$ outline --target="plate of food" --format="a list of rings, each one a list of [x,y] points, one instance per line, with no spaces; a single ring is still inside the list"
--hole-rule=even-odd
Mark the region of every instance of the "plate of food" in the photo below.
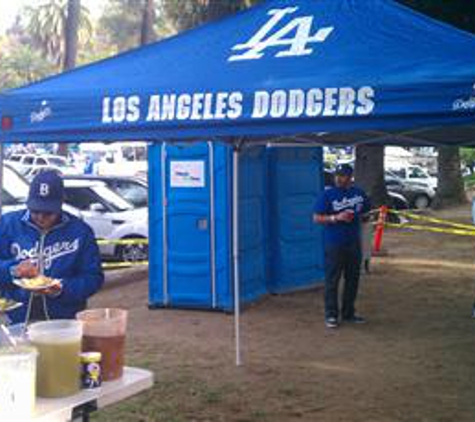
[[[33,278],[26,278],[16,279],[12,282],[18,286],[26,290],[34,291],[38,291],[53,288],[61,283],[60,280],[41,275]]]
[[[22,306],[22,303],[9,299],[1,297],[0,298],[0,313],[4,313],[7,312],[12,311]]]

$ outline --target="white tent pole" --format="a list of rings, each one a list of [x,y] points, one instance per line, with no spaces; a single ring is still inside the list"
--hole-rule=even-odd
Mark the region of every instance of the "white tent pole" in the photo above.
[[[233,251],[234,295],[234,312],[235,336],[236,366],[242,366],[241,353],[240,324],[240,285],[239,262],[239,206],[238,202],[239,196],[239,151],[237,147],[234,147],[233,154]]]
[[[214,145],[212,142],[208,142],[209,158],[209,166],[210,194],[210,222],[209,226],[210,232],[210,242],[211,264],[211,284],[212,306],[213,310],[217,307],[216,270],[216,233],[215,200],[215,180],[214,149]]]

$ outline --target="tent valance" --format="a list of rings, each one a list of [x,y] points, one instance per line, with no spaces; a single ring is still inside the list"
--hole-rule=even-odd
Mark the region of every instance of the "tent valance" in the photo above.
[[[475,37],[430,19],[388,0],[367,1],[355,0],[273,0],[224,20],[204,26],[169,39],[18,89],[9,91],[0,96],[0,110],[4,119],[13,125],[2,130],[2,140],[31,142],[134,139],[149,140],[211,136],[278,135],[301,133],[342,133],[358,131],[388,132],[421,127],[429,128],[450,125],[475,125]],[[471,143],[467,140],[443,139],[442,143]],[[442,142],[437,139],[422,142]]]

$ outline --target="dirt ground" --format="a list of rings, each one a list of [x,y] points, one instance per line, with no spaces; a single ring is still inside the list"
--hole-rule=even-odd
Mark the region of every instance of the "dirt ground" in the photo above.
[[[389,252],[389,257],[373,259],[373,274],[363,280],[358,309],[369,320],[365,326],[343,326],[337,331],[325,330],[322,319],[323,307],[322,290],[270,297],[249,309],[243,317],[244,367],[234,367],[232,318],[226,315],[191,311],[147,311],[147,277],[131,277],[129,282],[106,289],[92,301],[94,306],[123,306],[132,310],[127,363],[152,369],[156,375],[156,384],[152,390],[120,405],[101,412],[95,418],[99,421],[354,421],[475,421],[475,321],[470,318],[471,305],[475,295],[475,238],[438,234],[390,231],[384,240]],[[469,207],[442,214],[452,220],[469,221]]]

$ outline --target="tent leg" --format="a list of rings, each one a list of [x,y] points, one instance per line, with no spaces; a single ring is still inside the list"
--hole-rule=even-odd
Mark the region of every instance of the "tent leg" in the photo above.
[[[166,177],[167,151],[167,143],[163,141],[161,148],[161,177],[162,199],[161,197],[162,205],[162,262],[163,294],[163,302],[165,306],[169,306],[169,291],[168,268],[168,224],[167,183]]]
[[[233,256],[234,306],[235,342],[236,366],[242,366],[241,351],[240,326],[240,286],[239,263],[239,208],[238,204],[239,194],[239,151],[236,146],[233,151]]]

